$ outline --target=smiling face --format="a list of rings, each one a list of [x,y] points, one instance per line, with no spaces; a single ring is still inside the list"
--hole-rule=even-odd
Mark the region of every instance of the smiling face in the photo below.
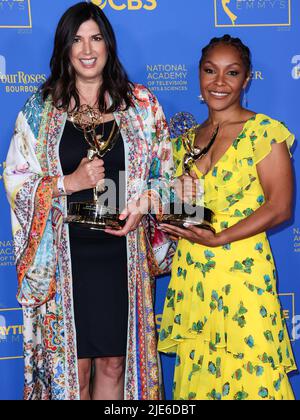
[[[106,45],[99,28],[97,24],[94,20],[88,20],[81,25],[74,39],[70,54],[70,60],[75,70],[77,80],[86,81],[96,81],[102,78],[103,70],[106,64],[108,55]]]
[[[220,44],[215,46],[208,52],[201,65],[200,70],[200,81],[201,91],[205,101],[210,109],[218,111],[225,110],[233,106],[239,105],[242,91],[246,87],[249,80],[249,76],[245,65],[238,49],[230,45]]]

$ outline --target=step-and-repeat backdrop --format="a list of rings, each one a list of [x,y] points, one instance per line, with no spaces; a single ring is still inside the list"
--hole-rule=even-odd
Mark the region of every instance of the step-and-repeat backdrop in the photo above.
[[[251,49],[253,56],[253,73],[251,86],[248,95],[248,106],[251,110],[264,113],[285,122],[300,139],[299,105],[300,89],[300,0],[92,0],[103,9],[112,23],[117,35],[120,56],[132,80],[146,85],[157,95],[169,119],[178,111],[191,111],[200,122],[206,117],[206,107],[199,102],[198,72],[197,67],[201,49],[214,36],[220,36],[226,33],[240,37]],[[48,76],[55,28],[60,17],[67,8],[77,2],[73,0],[0,0],[0,228],[0,399],[21,399],[23,378],[22,341],[22,313],[15,299],[16,279],[9,211],[2,180],[2,176],[5,160],[17,113],[27,99]],[[295,212],[293,221],[282,228],[270,233],[270,238],[277,263],[281,299],[298,363],[300,363],[300,298],[300,232],[299,193],[295,201]],[[157,326],[160,326],[164,298],[169,278],[158,278],[156,306]],[[171,398],[171,387],[174,359],[169,357],[162,357],[167,398]],[[295,178],[300,179],[300,153],[296,146],[294,152]],[[296,396],[300,400],[300,376],[292,375],[292,382]]]

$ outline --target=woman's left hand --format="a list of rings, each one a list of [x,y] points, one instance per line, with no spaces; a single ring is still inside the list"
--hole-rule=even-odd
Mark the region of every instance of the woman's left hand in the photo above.
[[[125,226],[121,230],[105,229],[105,232],[115,236],[120,237],[126,236],[130,232],[135,231],[139,225],[144,215],[148,213],[149,204],[148,203],[148,199],[143,200],[142,199],[130,202],[120,215],[119,220],[127,220]]]
[[[172,225],[166,224],[160,224],[160,229],[164,232],[168,233],[170,235],[178,237],[180,239],[185,239],[193,243],[197,243],[209,247],[216,247],[224,245],[224,243],[219,235],[212,232],[212,231],[195,227],[191,225],[189,225],[184,229]]]

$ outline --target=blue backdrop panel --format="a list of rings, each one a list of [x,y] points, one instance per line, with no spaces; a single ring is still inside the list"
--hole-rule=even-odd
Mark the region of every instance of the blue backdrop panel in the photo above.
[[[146,85],[157,95],[164,108],[168,118],[180,111],[191,111],[200,122],[206,117],[206,107],[199,102],[198,65],[201,49],[214,36],[220,36],[226,33],[240,37],[251,49],[253,56],[253,76],[248,95],[248,107],[257,112],[262,112],[285,122],[298,139],[300,133],[299,118],[296,113],[300,90],[300,2],[296,0],[200,0],[93,0],[96,4],[102,7],[114,26],[118,41],[120,56],[132,80]],[[22,314],[15,298],[17,283],[13,256],[9,210],[1,178],[8,147],[17,114],[25,101],[49,75],[49,61],[52,50],[55,28],[62,13],[77,1],[71,0],[0,0],[0,168],[0,376],[0,399],[22,399],[23,366],[22,353]],[[280,295],[297,360],[300,364],[300,322],[299,311],[300,287],[297,277],[300,270],[300,235],[299,194],[296,194],[294,219],[285,226],[269,234],[278,269]],[[157,280],[156,307],[157,324],[159,329],[164,300],[169,278],[164,277]],[[174,358],[163,357],[163,367],[167,398],[171,398],[171,392]],[[295,178],[300,180],[299,151],[296,145],[294,152]],[[292,375],[292,382],[296,397],[300,399],[300,379],[298,375]]]

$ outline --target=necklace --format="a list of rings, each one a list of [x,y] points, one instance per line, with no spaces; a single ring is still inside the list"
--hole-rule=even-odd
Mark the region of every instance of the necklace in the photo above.
[[[215,141],[216,138],[219,130],[219,126],[218,125],[212,136],[207,146],[203,148],[195,147],[193,143],[193,140],[187,136],[183,135],[182,140],[183,140],[183,144],[186,151],[185,156],[184,154],[183,165],[184,173],[189,174],[191,174],[190,173],[195,162],[205,156],[208,152],[212,146]]]
[[[203,148],[195,147],[194,150],[195,154],[197,155],[196,160],[198,160],[206,156],[209,151],[213,145],[215,141],[219,131],[219,126],[220,128],[219,124],[214,131],[212,135],[208,144]]]
[[[104,136],[104,119],[103,115],[98,108],[94,108],[88,105],[84,104],[79,107],[79,109],[68,114],[69,119],[72,123],[75,128],[83,133],[86,141],[89,145],[93,153],[92,154],[93,156],[97,155],[102,158],[105,154],[113,148],[119,135],[120,129],[115,130],[116,126],[116,122],[115,121],[108,137],[105,141]],[[96,129],[101,123],[102,125],[101,135],[96,133]]]

